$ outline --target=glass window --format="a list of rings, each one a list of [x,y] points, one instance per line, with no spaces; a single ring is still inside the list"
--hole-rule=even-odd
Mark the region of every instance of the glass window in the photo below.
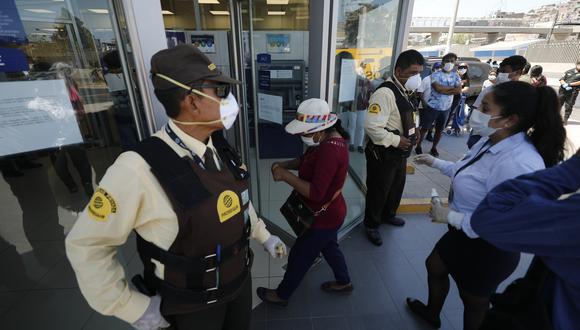
[[[365,142],[364,127],[364,121],[369,100],[372,93],[391,72],[393,50],[395,46],[400,0],[339,0],[334,72],[332,110],[338,114],[343,126],[351,134],[350,147],[350,163],[354,180],[364,184],[366,177],[366,163],[364,151]],[[364,212],[364,198],[361,193],[351,196],[349,203],[349,208],[356,208]],[[361,214],[353,214],[349,211],[348,223]]]
[[[107,168],[123,150],[135,144],[138,140],[137,125],[133,113],[138,110],[131,105],[136,102],[132,80],[125,74],[124,55],[119,49],[118,33],[114,32],[113,11],[107,0],[77,0],[73,1],[33,0],[2,0],[0,7],[0,179],[0,259],[5,270],[0,276],[2,328],[32,329],[48,325],[52,328],[71,327],[71,309],[63,308],[54,313],[35,309],[31,306],[45,306],[57,300],[64,299],[63,306],[79,305],[75,311],[86,311],[87,319],[90,314],[88,306],[80,298],[75,277],[65,255],[64,238],[85,206]],[[40,287],[44,291],[42,295],[34,294]],[[23,318],[22,315],[35,315],[35,318]],[[56,288],[72,288],[64,291]],[[7,309],[15,313],[6,314]]]

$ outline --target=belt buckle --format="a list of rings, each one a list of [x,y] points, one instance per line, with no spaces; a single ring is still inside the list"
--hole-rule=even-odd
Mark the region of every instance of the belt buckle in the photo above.
[[[216,282],[216,286],[211,288],[206,289],[205,292],[207,296],[206,299],[206,305],[210,305],[218,302],[218,298],[214,296],[217,294],[218,286],[218,285]]]

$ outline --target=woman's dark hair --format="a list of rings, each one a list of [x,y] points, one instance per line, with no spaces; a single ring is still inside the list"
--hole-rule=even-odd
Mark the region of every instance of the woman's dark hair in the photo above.
[[[180,111],[180,104],[185,98],[189,92],[183,88],[178,87],[174,88],[161,90],[155,89],[154,93],[159,101],[163,105],[166,112],[167,116],[171,118],[175,118],[179,115]]]
[[[445,55],[444,55],[442,59],[443,64],[444,63],[452,61],[456,61],[458,60],[458,56],[454,53],[449,53]]]
[[[530,76],[533,77],[539,77],[543,72],[543,67],[539,65],[535,65],[531,68],[530,72]]]
[[[332,126],[324,130],[328,133],[336,132],[341,135],[342,138],[346,140],[349,140],[350,138],[350,134],[342,127],[342,123],[340,119],[338,119],[336,123]]]
[[[566,133],[560,113],[560,104],[556,93],[553,88],[546,86],[536,88],[527,83],[518,81],[509,81],[495,86],[492,92],[495,103],[499,105],[502,109],[502,116],[507,117],[511,115],[518,115],[519,121],[513,133],[526,132],[529,136],[531,141],[542,157],[547,168],[556,165],[564,159],[564,152],[566,140]]]

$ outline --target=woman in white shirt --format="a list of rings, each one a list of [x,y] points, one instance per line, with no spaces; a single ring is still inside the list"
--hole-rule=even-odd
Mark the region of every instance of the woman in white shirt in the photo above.
[[[489,72],[488,77],[488,79],[484,81],[482,88],[482,91],[489,87],[491,87],[495,85],[497,76],[497,69],[493,69]]]
[[[429,298],[428,305],[408,297],[407,302],[411,310],[436,328],[440,326],[440,313],[449,289],[449,274],[453,277],[458,286],[464,306],[464,330],[478,330],[489,306],[489,299],[496,290],[498,285],[514,271],[519,261],[519,254],[500,250],[479,238],[471,228],[470,223],[471,215],[489,191],[506,180],[554,165],[563,159],[566,134],[558,108],[559,103],[555,91],[549,87],[537,88],[522,82],[507,82],[498,85],[485,97],[480,110],[474,110],[471,119],[471,125],[475,132],[483,137],[470,151],[465,158],[456,163],[440,160],[427,155],[418,156],[415,162],[436,168],[453,179],[449,199],[450,208],[433,205],[431,215],[434,221],[448,223],[450,229],[438,242],[426,262],[428,274]]]

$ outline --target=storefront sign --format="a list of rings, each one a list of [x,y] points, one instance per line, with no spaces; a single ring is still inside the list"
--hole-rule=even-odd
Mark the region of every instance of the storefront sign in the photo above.
[[[201,52],[206,53],[216,53],[215,44],[215,40],[213,35],[205,35],[201,36],[197,35],[192,35],[191,37],[191,41]]]
[[[283,103],[282,97],[279,96],[266,94],[262,93],[258,93],[259,115],[259,119],[265,120],[276,123],[282,125],[283,123]]]
[[[266,34],[267,50],[268,53],[291,53],[290,42],[290,34]]]
[[[14,0],[2,0],[0,3],[0,45],[17,44],[22,44],[27,42],[27,36],[20,18],[20,16]]]
[[[37,80],[35,81],[27,81],[5,82],[0,83],[0,126],[0,156],[58,147],[66,145],[83,143],[80,131],[64,80]]]
[[[9,48],[0,48],[0,72],[20,72],[29,70],[28,62],[26,57],[19,49]]]

